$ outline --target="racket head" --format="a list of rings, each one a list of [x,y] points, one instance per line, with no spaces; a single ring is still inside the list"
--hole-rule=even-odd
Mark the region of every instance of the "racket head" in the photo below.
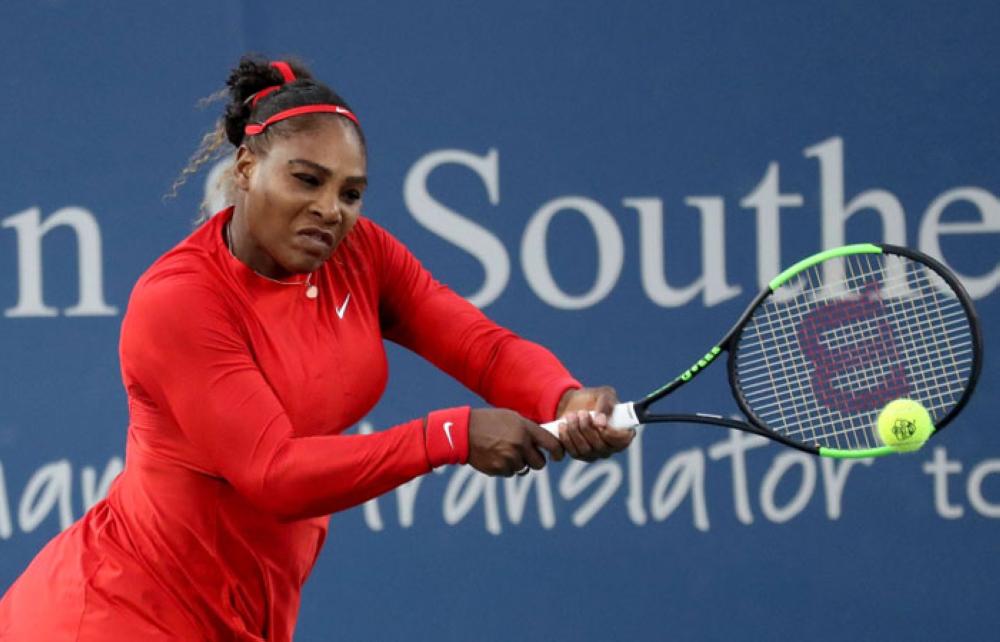
[[[977,315],[963,286],[941,263],[915,250],[889,245],[860,244],[822,252],[796,264],[774,279],[748,310],[726,340],[729,356],[729,379],[737,402],[751,424],[785,443],[837,458],[879,456],[897,452],[881,443],[875,431],[878,414],[885,405],[897,398],[912,398],[928,409],[937,432],[947,426],[966,404],[977,383],[982,363],[982,338]]]

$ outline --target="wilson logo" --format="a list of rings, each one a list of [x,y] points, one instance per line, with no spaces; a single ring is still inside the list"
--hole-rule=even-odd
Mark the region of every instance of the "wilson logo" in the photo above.
[[[703,369],[713,361],[716,356],[722,352],[721,347],[714,347],[680,376],[681,380],[686,381],[690,380],[696,373]]]

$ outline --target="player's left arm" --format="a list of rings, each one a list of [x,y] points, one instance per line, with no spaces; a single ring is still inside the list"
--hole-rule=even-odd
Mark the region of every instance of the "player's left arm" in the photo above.
[[[574,457],[589,460],[606,457],[626,447],[634,436],[634,431],[618,431],[607,426],[607,418],[618,397],[610,387],[584,388],[549,350],[538,344],[524,339],[491,321],[477,308],[435,279],[402,244],[386,232],[376,227],[381,234],[379,246],[383,326],[386,337],[418,353],[497,407],[510,408],[535,421],[548,421],[556,417],[565,417],[565,426],[559,430],[564,448]]]

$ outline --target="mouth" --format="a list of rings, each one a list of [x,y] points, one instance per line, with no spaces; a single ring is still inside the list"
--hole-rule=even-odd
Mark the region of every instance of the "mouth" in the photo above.
[[[302,239],[307,248],[321,254],[326,254],[333,250],[336,242],[335,236],[331,232],[314,227],[310,227],[298,231],[296,236]]]

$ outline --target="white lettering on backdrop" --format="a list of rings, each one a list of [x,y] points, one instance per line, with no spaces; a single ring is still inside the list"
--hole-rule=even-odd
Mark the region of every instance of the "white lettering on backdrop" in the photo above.
[[[458,525],[481,514],[485,532],[500,536],[506,527],[533,521],[545,529],[554,529],[562,518],[580,529],[604,511],[613,511],[636,527],[648,526],[647,511],[653,523],[668,522],[674,528],[686,522],[697,531],[710,532],[713,522],[730,512],[741,525],[755,524],[755,507],[766,523],[783,525],[796,519],[818,501],[825,518],[834,521],[843,518],[849,477],[859,467],[873,467],[875,459],[834,461],[774,447],[765,448],[769,442],[761,437],[730,430],[728,436],[704,448],[698,447],[677,451],[658,463],[642,456],[642,436],[638,435],[627,455],[588,464],[574,460],[555,465],[522,478],[501,479],[484,476],[468,466],[437,469],[435,476],[418,478],[362,506],[361,518],[368,529],[381,532],[390,527],[385,516],[388,503],[395,504],[395,526],[402,529],[418,527],[417,514],[433,514],[446,525]],[[114,477],[122,470],[122,459],[113,456],[98,478],[98,469],[87,466],[80,471],[79,491],[75,491],[73,465],[66,459],[46,463],[32,473],[19,493],[10,483],[0,461],[0,542],[41,529],[64,529],[106,494]],[[944,520],[963,519],[968,507],[978,516],[1000,520],[1000,498],[995,494],[1000,482],[1000,459],[990,458],[974,463],[962,483],[963,462],[950,458],[944,445],[913,460],[930,479],[924,489],[926,511]],[[746,463],[752,450],[759,461],[767,466],[759,475],[749,474]],[[446,477],[443,493],[438,484],[430,491],[425,490],[435,477]],[[372,432],[371,424],[363,421],[358,432]],[[886,486],[885,507],[895,501]],[[717,489],[730,482],[729,498]],[[914,496],[918,487],[906,488],[907,496]],[[641,483],[648,471],[651,485]]]
[[[628,252],[620,226],[629,220],[591,198],[566,194],[547,201],[528,217],[520,242],[520,263],[527,283],[538,298],[556,309],[576,310],[599,305],[616,287]],[[471,170],[483,184],[488,205],[496,208],[501,202],[499,151],[492,149],[482,156],[455,149],[431,151],[412,164],[402,187],[404,202],[413,217],[428,230],[478,260],[485,273],[480,287],[465,296],[482,308],[501,297],[510,280],[511,257],[499,237],[484,226],[445,205],[431,194],[427,182],[437,168],[452,165]],[[63,207],[43,220],[39,208],[33,207],[0,220],[0,227],[16,231],[18,302],[4,311],[5,317],[58,317],[59,310],[43,302],[43,238],[56,228],[72,230],[77,242],[79,302],[62,310],[65,317],[117,315],[117,308],[106,303],[103,288],[103,260],[100,228],[96,216],[82,207]],[[744,288],[728,280],[725,245],[725,198],[720,195],[688,196],[683,202],[700,215],[700,275],[687,285],[672,285],[665,274],[665,209],[661,198],[625,196],[621,204],[638,212],[638,262],[642,289],[653,304],[670,308],[686,305],[700,294],[703,306],[710,307],[740,295]],[[874,211],[882,222],[883,238],[870,240],[906,245],[906,214],[898,198],[888,189],[869,189],[847,199],[844,186],[845,144],[838,136],[803,149],[803,155],[818,162],[820,245],[824,249],[845,243],[847,221],[861,211]],[[959,186],[943,192],[930,202],[919,221],[917,248],[951,266],[940,244],[944,236],[1000,234],[1000,198],[979,186]],[[802,194],[781,192],[779,163],[770,162],[760,182],[738,204],[756,214],[757,287],[762,288],[785,264],[780,254],[781,210],[806,206]],[[570,295],[558,284],[551,271],[546,246],[549,225],[557,215],[581,215],[590,227],[596,243],[597,265],[592,287],[584,294]],[[974,299],[984,298],[1000,287],[1000,259],[985,258],[993,263],[981,274],[956,271]],[[205,183],[205,202],[219,209],[226,203],[219,179],[231,161],[226,159],[213,166]],[[942,221],[947,210],[957,205],[979,212],[979,220]],[[828,272],[838,269],[835,262],[824,265],[828,281],[837,275]]]
[[[45,235],[59,227],[69,228],[75,233],[78,250],[79,299],[77,304],[64,310],[65,316],[107,316],[117,314],[117,309],[105,303],[103,291],[103,260],[100,229],[95,216],[85,209],[78,207],[65,207],[55,212],[42,222],[39,208],[30,208],[2,220],[2,228],[14,228],[17,235],[17,243],[19,298],[16,306],[5,310],[6,317],[53,317],[58,315],[57,309],[46,305],[43,300],[43,278],[42,241]]]
[[[626,255],[619,219],[604,205],[584,196],[565,195],[542,204],[529,218],[520,242],[520,260],[528,285],[541,300],[558,309],[581,309],[599,304],[615,287]],[[485,185],[491,207],[500,204],[499,153],[494,148],[481,157],[464,150],[437,150],[419,158],[405,178],[405,204],[415,219],[432,232],[480,261],[486,274],[482,286],[468,297],[479,307],[487,306],[501,295],[508,280],[511,260],[504,245],[487,229],[432,197],[426,183],[437,167],[456,165],[473,171]],[[624,196],[622,204],[639,212],[638,261],[643,290],[653,303],[664,308],[688,305],[700,292],[703,306],[710,307],[739,295],[742,288],[729,283],[725,260],[725,199],[718,194],[685,198],[685,204],[698,210],[701,220],[701,275],[686,286],[671,286],[664,274],[664,207],[661,198]],[[803,149],[804,157],[818,161],[820,250],[845,244],[847,220],[862,211],[875,211],[882,224],[882,238],[867,241],[906,245],[906,214],[897,196],[885,189],[868,189],[847,200],[844,183],[844,141],[838,136]],[[954,187],[935,198],[925,210],[919,228],[917,248],[951,266],[939,243],[943,235],[1000,234],[1000,199],[980,187]],[[567,295],[552,276],[546,252],[546,236],[551,219],[562,212],[581,214],[592,228],[597,244],[597,271],[590,291],[578,296]],[[781,193],[779,163],[770,162],[760,183],[738,203],[757,214],[757,287],[764,288],[785,264],[780,253],[780,215],[783,208],[802,208],[806,202],[801,194]],[[974,299],[985,298],[1000,286],[1000,259],[985,274],[973,275],[958,273]],[[951,206],[960,202],[979,211],[979,222],[941,222],[942,214]],[[835,280],[836,262],[824,265],[826,280]]]
[[[21,533],[30,533],[39,528],[54,512],[57,516],[59,530],[66,529],[81,515],[106,496],[113,480],[123,469],[123,460],[119,457],[111,457],[99,477],[97,469],[86,465],[80,472],[80,512],[74,516],[73,503],[73,467],[70,461],[65,459],[47,463],[36,470],[29,476],[17,503],[17,527]],[[14,532],[11,497],[4,467],[0,462],[0,540],[10,539]]]

